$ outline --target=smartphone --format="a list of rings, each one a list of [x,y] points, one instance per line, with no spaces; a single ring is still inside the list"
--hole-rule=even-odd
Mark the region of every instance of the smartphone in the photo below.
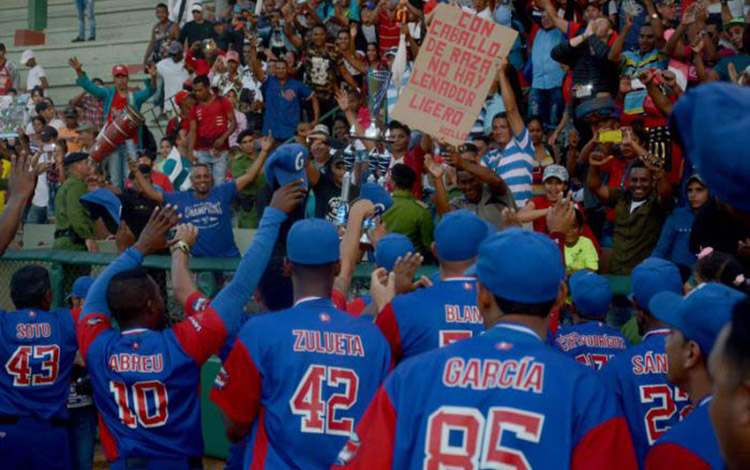
[[[616,130],[601,131],[599,134],[599,141],[602,143],[614,143],[618,144],[622,143],[622,130]]]

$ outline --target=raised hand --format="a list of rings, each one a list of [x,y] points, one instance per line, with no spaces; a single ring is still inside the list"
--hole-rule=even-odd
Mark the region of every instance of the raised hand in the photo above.
[[[513,227],[523,227],[519,219],[515,210],[508,208],[504,208],[501,213],[503,223],[503,227],[507,229]]]
[[[559,232],[565,233],[572,227],[575,220],[575,209],[571,199],[573,194],[569,193],[568,196],[559,199],[548,211],[546,217],[547,226],[550,233]]]
[[[589,164],[592,166],[601,167],[609,162],[615,158],[611,155],[605,156],[602,152],[595,151],[590,154],[589,159]]]
[[[269,134],[260,139],[261,147],[261,151],[264,152],[268,153],[272,149],[275,142],[273,138],[272,134],[269,130]]]
[[[20,155],[11,157],[11,169],[8,190],[8,198],[21,198],[21,200],[26,201],[34,194],[37,174],[28,153],[22,152]]]
[[[189,223],[177,225],[174,237],[170,242],[170,245],[181,241],[187,244],[191,249],[197,240],[199,231],[197,227]]]
[[[115,240],[117,248],[119,253],[122,253],[135,243],[135,237],[133,233],[125,221],[121,220],[116,234],[115,235]]]
[[[276,190],[273,195],[270,204],[270,206],[288,214],[302,203],[306,194],[306,191],[303,185],[303,180],[300,179],[285,185]]]
[[[379,268],[374,270],[371,277],[370,295],[377,310],[379,313],[395,296],[395,273],[389,273],[383,268]]]
[[[142,231],[135,245],[136,249],[144,256],[163,250],[168,246],[166,235],[169,230],[180,220],[181,216],[177,214],[177,207],[167,203],[164,207],[155,209],[152,214],[148,222]]]
[[[70,58],[69,57],[68,63],[75,71],[79,71],[82,70],[82,65],[80,61],[75,56]]]
[[[434,158],[429,154],[424,155],[424,160],[425,167],[430,174],[436,179],[442,178],[445,172],[445,168],[440,164],[434,161]]]
[[[422,264],[424,260],[421,254],[409,252],[404,256],[397,259],[394,265],[393,272],[395,276],[395,290],[396,294],[401,294],[413,291],[418,287],[414,281],[414,278],[418,269]]]

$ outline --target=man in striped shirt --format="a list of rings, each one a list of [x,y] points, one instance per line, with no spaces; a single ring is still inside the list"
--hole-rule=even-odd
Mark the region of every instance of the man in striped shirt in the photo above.
[[[492,137],[498,147],[488,152],[483,158],[483,162],[503,179],[509,187],[519,208],[523,207],[532,196],[532,175],[534,151],[529,134],[519,111],[514,93],[508,77],[508,62],[506,58],[501,58],[498,70],[498,77],[501,92],[506,111],[494,116],[492,124]]]

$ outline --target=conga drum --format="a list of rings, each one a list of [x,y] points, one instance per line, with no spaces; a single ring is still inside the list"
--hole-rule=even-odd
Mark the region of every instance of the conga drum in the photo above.
[[[145,123],[143,115],[131,106],[127,105],[125,109],[109,124],[105,127],[90,150],[89,154],[96,162],[100,162],[124,142],[129,139],[135,136],[139,127]]]

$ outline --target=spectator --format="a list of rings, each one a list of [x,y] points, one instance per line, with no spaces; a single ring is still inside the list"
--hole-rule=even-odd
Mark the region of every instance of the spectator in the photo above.
[[[314,214],[316,218],[321,218],[331,222],[336,222],[338,213],[342,204],[346,207],[348,212],[348,201],[341,198],[344,193],[343,183],[346,170],[344,156],[343,152],[337,150],[332,156],[328,150],[329,157],[325,162],[322,169],[318,170],[312,159],[307,164],[309,182],[315,196],[315,209]],[[313,146],[320,145],[314,142]],[[322,139],[327,139],[327,137],[322,137]],[[328,144],[323,144],[326,148]],[[352,188],[350,194],[353,194]]]
[[[583,235],[583,230],[585,226],[585,221],[583,212],[578,206],[575,211],[575,221],[570,228],[565,234],[565,246],[564,250],[566,269],[566,273],[569,275],[578,271],[587,270],[595,272],[599,271],[599,256],[596,247],[590,238]]]
[[[462,209],[467,210],[498,229],[504,228],[503,212],[506,208],[515,211],[515,205],[512,194],[503,180],[493,171],[477,163],[476,147],[467,145],[463,146],[461,154],[451,153],[444,155],[445,161],[455,169],[461,195],[450,200],[442,178],[446,169],[444,165],[437,164],[431,156],[425,156],[425,166],[428,172],[435,178],[436,200],[437,212],[441,217],[449,212]]]
[[[196,161],[206,165],[211,171],[215,186],[219,186],[225,180],[227,172],[228,150],[228,138],[235,130],[237,125],[233,108],[231,104],[226,98],[214,95],[211,91],[209,80],[207,76],[199,76],[193,82],[196,105],[190,110],[189,154],[192,161]]]
[[[135,91],[129,88],[129,72],[126,66],[118,64],[112,67],[112,73],[116,87],[99,87],[92,82],[82,69],[82,64],[74,57],[67,62],[75,71],[78,77],[76,83],[89,93],[103,101],[103,109],[107,124],[113,122],[118,114],[124,110],[127,105],[139,110],[144,102],[156,92],[156,67],[146,68],[151,78],[147,81],[145,90]],[[116,187],[123,188],[128,158],[135,158],[136,150],[136,143],[133,139],[129,139],[108,156],[107,168],[112,182]],[[143,138],[137,135],[139,141]]]
[[[45,101],[39,104],[35,107],[38,116],[42,117],[45,121],[47,126],[53,127],[57,130],[62,129],[65,125],[65,123],[57,117],[56,110],[53,104]]]
[[[264,72],[258,60],[256,49],[250,53],[251,64],[256,78],[261,80],[265,106],[263,129],[263,135],[271,133],[277,141],[284,141],[295,136],[297,126],[300,122],[302,102],[310,100],[313,108],[313,117],[312,122],[317,122],[320,116],[320,110],[317,98],[311,89],[302,83],[290,77],[288,64],[283,60],[277,60],[271,63],[269,74]]]
[[[182,90],[183,84],[189,78],[189,74],[185,67],[182,46],[179,42],[173,41],[169,46],[167,52],[167,57],[159,61],[156,65],[157,72],[163,84],[161,103],[163,112],[172,114],[176,109],[175,96]]]
[[[506,112],[494,115],[492,122],[492,137],[498,147],[488,152],[483,158],[484,163],[501,177],[509,187],[519,208],[523,208],[532,196],[532,174],[534,155],[534,151],[529,134],[519,111],[515,95],[512,89],[508,76],[511,71],[507,59],[500,59],[497,75]]]
[[[98,133],[96,129],[91,125],[87,123],[83,123],[78,129],[79,134],[81,143],[81,150],[84,152],[88,152],[92,148],[95,143],[96,137]]]
[[[199,43],[206,39],[215,39],[215,32],[210,22],[205,20],[202,3],[193,3],[191,10],[193,20],[188,22],[181,28],[178,41],[185,48],[191,48],[195,43]],[[183,0],[187,2],[189,0]]]
[[[154,169],[154,159],[155,155],[150,151],[145,151],[143,152],[139,152],[136,162],[140,171],[145,174],[148,173],[150,177],[149,180],[156,189],[163,192],[169,192],[173,191],[173,187],[169,178],[165,174]],[[132,179],[128,182],[132,184]]]
[[[181,30],[176,22],[170,20],[168,12],[168,7],[163,3],[159,3],[156,7],[156,16],[159,22],[152,28],[151,39],[144,55],[143,64],[156,64],[170,56],[169,49],[173,41],[177,41]]]
[[[740,73],[750,66],[750,24],[746,23],[743,30],[741,47],[738,47],[737,54],[721,59],[716,65],[710,73],[709,78],[711,80],[733,81],[730,74],[730,65],[734,70],[734,74]]]
[[[528,120],[527,127],[534,150],[534,157],[532,175],[532,193],[536,196],[544,194],[544,187],[543,176],[546,168],[550,165],[555,164],[557,159],[553,148],[548,145],[544,140],[544,128],[540,117],[534,116]]]
[[[70,106],[82,109],[81,121],[89,124],[98,132],[104,125],[103,101],[97,98],[91,94],[85,91],[84,91],[69,101]],[[95,78],[91,81],[98,87],[104,87],[104,82],[99,78]]]
[[[211,75],[211,81],[215,88],[217,88],[225,95],[230,87],[240,90],[244,87],[242,77],[239,71],[240,59],[239,53],[233,50],[229,50],[225,55],[223,59],[226,65],[226,72],[220,73],[215,73]]]
[[[737,259],[737,258],[729,254],[717,251],[710,247],[704,249],[698,256],[696,261],[693,267],[692,276],[685,285],[685,290],[689,291],[701,284],[711,282],[720,283],[733,288],[747,293],[750,286],[747,280],[743,274],[743,267]]]
[[[654,26],[648,23],[641,25],[638,37],[638,50],[628,50],[623,52],[625,41],[633,27],[633,17],[626,16],[624,26],[611,48],[608,55],[609,60],[619,65],[622,70],[622,75],[632,78],[636,78],[642,70],[649,69],[666,70],[668,63],[668,59],[661,49],[664,44],[664,40],[656,35]]]
[[[50,208],[50,199],[55,197],[55,194],[59,184],[52,188],[51,183],[58,183],[57,177],[56,173],[51,173],[55,170],[54,165],[55,143],[58,137],[58,132],[52,127],[48,126],[43,129],[41,136],[41,146],[38,150],[37,157],[39,162],[45,166],[49,167],[49,171],[44,171],[38,175],[36,187],[27,216],[26,223],[37,224],[46,224],[53,214],[53,209]]]
[[[226,52],[232,51],[238,54],[242,52],[244,39],[242,33],[234,30],[231,26],[231,19],[227,18],[217,18],[213,25],[214,31],[214,39],[219,50]]]
[[[383,214],[383,221],[389,232],[406,235],[411,241],[415,249],[427,259],[431,259],[431,246],[433,239],[433,223],[432,216],[426,204],[415,198],[412,192],[416,179],[416,174],[410,166],[399,162],[391,168],[391,178],[393,186],[393,206]]]
[[[677,208],[667,217],[657,244],[650,256],[666,259],[676,263],[685,282],[689,276],[696,260],[695,254],[690,251],[689,242],[693,224],[697,214],[700,210],[709,200],[709,191],[699,174],[693,174],[687,180],[685,186],[687,206]]]
[[[13,62],[6,58],[6,48],[5,44],[0,42],[0,96],[8,95],[11,89],[20,90],[20,75],[18,71],[17,65]]]
[[[178,191],[189,191],[192,187],[190,173],[191,164],[188,155],[188,131],[180,128],[177,132],[174,144],[163,163],[161,171],[168,177],[173,187]]]
[[[98,246],[95,240],[94,222],[88,212],[80,201],[80,197],[88,192],[86,181],[92,173],[88,154],[78,152],[66,156],[64,162],[66,177],[56,196],[55,202],[56,210],[56,224],[54,249],[67,250],[98,252]]]
[[[547,233],[546,218],[548,210],[559,200],[567,194],[569,182],[569,176],[567,170],[560,165],[553,164],[546,167],[544,171],[542,181],[544,189],[544,194],[532,198],[518,213],[519,221],[523,223],[533,222],[533,229],[538,232]]]
[[[49,84],[45,70],[37,63],[33,50],[27,48],[23,53],[20,61],[21,65],[28,67],[29,71],[27,76],[26,87],[23,91],[28,92],[37,87],[44,89],[49,89]]]
[[[260,218],[256,209],[256,198],[260,190],[266,183],[265,175],[261,171],[273,145],[273,136],[267,136],[260,140],[261,151],[257,155],[255,151],[255,139],[252,130],[243,130],[237,139],[240,152],[232,161],[231,172],[234,176],[245,174],[251,171],[257,172],[257,176],[253,182],[237,194],[237,216],[239,228],[252,229],[258,228]]]
[[[122,191],[117,190],[117,188],[112,187],[108,188],[116,194],[122,206],[121,218],[133,235],[137,239],[148,222],[158,204],[147,197],[144,188],[139,182],[135,176],[135,171],[131,170],[133,174],[132,183]],[[140,164],[136,167],[132,162],[131,165],[139,171],[148,181],[152,181],[151,167],[147,164]]]
[[[82,145],[79,132],[78,113],[75,108],[66,108],[64,113],[65,119],[65,126],[64,126],[58,130],[58,134],[59,138],[65,140],[67,144],[67,150],[72,153],[81,151]]]
[[[75,0],[77,9],[78,25],[78,35],[72,42],[76,43],[85,41],[86,33],[86,26],[85,21],[86,13],[88,14],[89,22],[89,34],[88,41],[95,41],[96,37],[96,25],[94,9],[94,0]]]
[[[534,116],[539,116],[543,128],[548,131],[553,131],[562,116],[564,105],[562,93],[562,84],[565,74],[559,64],[550,60],[550,52],[559,44],[565,42],[565,36],[556,28],[548,13],[544,12],[541,17],[541,28],[534,34],[531,55],[531,63],[533,75],[529,100],[529,115]]]
[[[183,89],[176,94],[174,98],[174,101],[176,105],[175,111],[176,115],[168,122],[167,126],[166,135],[174,137],[179,130],[184,130],[189,132],[190,128],[190,112],[196,102],[195,97],[193,94]]]
[[[200,0],[168,0],[169,20],[177,23],[179,27],[183,27],[190,19],[192,12],[193,5],[201,5]]]

